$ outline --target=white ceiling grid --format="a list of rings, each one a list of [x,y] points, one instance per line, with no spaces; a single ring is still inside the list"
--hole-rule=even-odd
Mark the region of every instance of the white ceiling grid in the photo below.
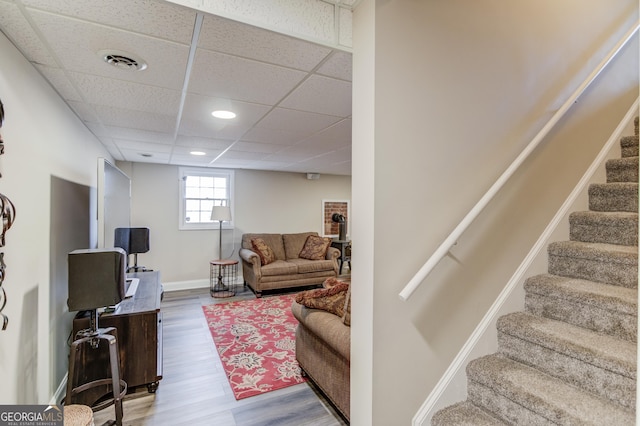
[[[210,167],[223,167],[351,175],[351,54],[341,48],[311,42],[159,0],[0,0],[0,29],[36,67],[117,160]],[[122,70],[106,64],[98,53],[105,49],[128,52],[149,64],[145,71]],[[210,112],[220,108],[234,110],[238,117],[229,121],[212,118]],[[329,1],[305,0],[321,8],[334,7]],[[199,157],[189,154],[194,148],[207,154]],[[272,6],[286,7],[282,0],[273,0]],[[251,1],[243,0],[235,4],[248,7]]]

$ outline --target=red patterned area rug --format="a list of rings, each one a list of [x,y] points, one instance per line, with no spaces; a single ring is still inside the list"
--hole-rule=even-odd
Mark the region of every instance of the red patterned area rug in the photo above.
[[[202,307],[211,333],[235,397],[237,400],[305,382],[295,356],[295,331],[297,321],[291,312],[291,306],[295,295],[282,295],[249,300],[214,304]]]

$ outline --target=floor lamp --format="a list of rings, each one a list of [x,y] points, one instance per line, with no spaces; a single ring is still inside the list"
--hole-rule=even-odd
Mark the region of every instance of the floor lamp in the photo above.
[[[219,259],[222,259],[222,226],[224,221],[230,222],[232,218],[231,215],[231,210],[229,206],[213,206],[211,214],[211,220],[219,222]]]
[[[228,265],[222,258],[222,225],[224,221],[231,221],[231,210],[229,206],[213,206],[211,214],[211,221],[219,221],[219,245],[218,260],[211,262],[218,266],[218,271],[217,284],[210,290],[213,297],[229,297],[234,295],[234,293],[230,291],[228,286],[224,284],[223,277],[223,271]]]

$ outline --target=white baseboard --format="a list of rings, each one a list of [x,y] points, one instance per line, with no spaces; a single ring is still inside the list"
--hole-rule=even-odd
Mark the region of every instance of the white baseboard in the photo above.
[[[169,291],[189,290],[194,289],[209,288],[209,279],[200,279],[198,280],[181,281],[169,282],[163,282],[162,284],[164,292]]]
[[[208,278],[204,279],[201,279],[184,281],[164,282],[162,284],[164,292],[172,291],[191,290],[195,289],[210,288],[210,282]],[[244,282],[243,277],[239,276],[237,280],[236,284]]]

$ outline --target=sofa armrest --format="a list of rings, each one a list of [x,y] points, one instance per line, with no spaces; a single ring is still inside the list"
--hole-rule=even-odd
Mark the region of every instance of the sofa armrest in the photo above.
[[[244,248],[240,248],[239,255],[241,259],[247,262],[255,265],[257,263],[259,267],[260,265],[260,258],[257,253],[249,249]]]
[[[243,275],[245,275],[245,281],[249,280],[254,283],[261,278],[261,260],[257,253],[253,251],[248,249],[243,248],[239,250],[239,255],[242,261],[243,265]],[[247,276],[246,277],[247,273],[252,274],[253,278]]]
[[[326,259],[329,260],[335,259],[336,260],[340,257],[341,253],[340,250],[334,247],[329,247],[326,253]]]

